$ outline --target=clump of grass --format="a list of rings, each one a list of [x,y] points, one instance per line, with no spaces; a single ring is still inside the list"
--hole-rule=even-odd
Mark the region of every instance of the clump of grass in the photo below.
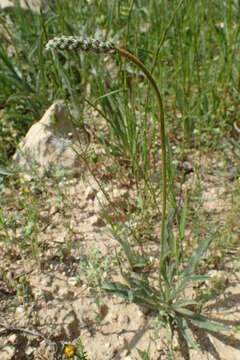
[[[91,51],[123,57],[128,62],[135,64],[144,74],[147,78],[155,94],[159,108],[159,124],[161,139],[162,161],[162,207],[158,214],[161,219],[161,232],[159,244],[158,283],[157,287],[151,285],[148,276],[141,271],[146,264],[140,256],[136,257],[128,239],[126,231],[123,236],[116,225],[110,223],[112,227],[112,234],[122,247],[124,251],[129,264],[129,272],[124,271],[120,258],[118,263],[122,276],[128,285],[117,282],[108,283],[103,285],[104,290],[110,294],[119,296],[138,305],[146,310],[155,312],[159,326],[164,326],[167,331],[170,351],[173,356],[172,338],[177,328],[182,334],[190,347],[199,349],[190,329],[189,323],[209,331],[217,332],[229,330],[226,326],[210,320],[199,313],[198,302],[191,299],[186,298],[184,294],[187,287],[204,281],[209,277],[202,275],[198,275],[196,269],[199,262],[206,253],[212,241],[210,236],[199,244],[186,264],[182,260],[181,241],[183,240],[187,214],[187,201],[185,200],[181,213],[174,202],[174,184],[172,176],[172,163],[170,153],[170,145],[168,144],[169,156],[167,157],[166,143],[168,142],[165,132],[164,112],[162,98],[155,80],[142,62],[133,54],[111,42],[104,42],[93,39],[84,40],[79,37],[70,37],[62,36],[53,39],[48,42],[46,49],[65,51]],[[172,199],[173,209],[167,212],[167,172],[169,179],[169,195]],[[173,234],[173,223],[175,219],[179,226],[179,235],[176,239]]]

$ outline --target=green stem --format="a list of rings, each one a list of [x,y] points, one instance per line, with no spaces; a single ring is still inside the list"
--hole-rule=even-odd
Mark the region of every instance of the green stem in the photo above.
[[[159,269],[161,269],[163,259],[164,251],[165,228],[166,208],[167,181],[166,170],[166,152],[165,129],[164,114],[162,98],[160,92],[156,83],[151,74],[142,62],[132,54],[126,50],[122,48],[116,47],[116,51],[121,57],[125,58],[136,65],[139,69],[140,68],[147,78],[151,85],[153,89],[156,96],[159,108],[160,131],[161,135],[161,140],[162,162],[162,208],[161,231],[161,235],[160,258],[160,262]]]

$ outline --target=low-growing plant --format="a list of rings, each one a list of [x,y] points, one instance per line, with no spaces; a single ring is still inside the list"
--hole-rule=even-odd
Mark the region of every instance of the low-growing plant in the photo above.
[[[119,296],[138,305],[142,308],[156,314],[157,325],[166,329],[168,342],[171,355],[174,356],[172,342],[176,329],[181,332],[190,347],[198,349],[197,344],[192,334],[190,323],[197,327],[214,332],[227,331],[227,327],[217,322],[212,321],[199,312],[198,302],[185,296],[186,288],[205,281],[209,277],[197,274],[197,265],[206,253],[212,241],[212,237],[208,237],[199,244],[186,263],[183,255],[182,244],[184,237],[187,214],[187,201],[186,198],[180,211],[175,201],[174,174],[170,153],[170,146],[165,131],[164,112],[162,98],[155,80],[142,62],[131,53],[111,42],[104,42],[93,39],[84,39],[74,36],[62,36],[50,40],[46,46],[46,50],[71,51],[93,51],[122,57],[128,62],[135,64],[144,74],[148,80],[156,96],[159,109],[159,125],[161,140],[161,150],[162,156],[161,160],[162,172],[161,182],[162,190],[162,206],[158,214],[161,219],[161,231],[159,245],[158,274],[157,286],[150,283],[150,277],[145,269],[149,264],[144,257],[135,253],[128,239],[127,231],[121,231],[116,224],[112,224],[106,213],[106,218],[111,226],[113,236],[122,247],[128,261],[128,269],[127,271],[119,258],[118,264],[125,283],[115,282],[103,284],[103,289],[109,294]],[[157,203],[155,191],[152,189],[150,181],[145,179],[150,195]],[[173,207],[167,212],[167,190]],[[174,221],[179,226],[179,234],[174,236],[173,231]],[[167,175],[169,180],[167,185]]]
[[[82,343],[81,339],[79,338],[76,343],[76,345],[72,344],[67,344],[64,349],[64,354],[65,358],[69,359],[70,358],[74,358],[80,360],[87,360],[89,359]]]

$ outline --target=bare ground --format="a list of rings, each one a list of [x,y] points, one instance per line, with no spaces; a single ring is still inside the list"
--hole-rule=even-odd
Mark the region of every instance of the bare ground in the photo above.
[[[121,249],[113,238],[104,220],[98,198],[103,198],[92,178],[88,175],[85,180],[73,179],[60,183],[58,192],[53,189],[53,184],[49,183],[49,192],[44,194],[39,189],[35,190],[41,204],[39,216],[42,225],[37,234],[37,250],[32,247],[32,254],[36,253],[35,260],[26,249],[19,250],[18,240],[23,239],[22,228],[25,223],[20,215],[14,244],[0,243],[0,358],[4,360],[17,359],[64,359],[64,346],[80,338],[90,359],[99,360],[115,359],[135,360],[140,358],[136,349],[146,351],[150,343],[150,360],[168,359],[167,339],[163,328],[156,335],[153,316],[144,314],[135,304],[128,304],[119,298],[110,298],[97,290],[96,283],[99,279],[120,278],[115,261],[115,252]],[[215,289],[219,295],[207,303],[205,315],[234,327],[232,332],[221,334],[210,334],[193,328],[194,336],[202,352],[189,349],[181,338],[174,340],[176,359],[214,360],[240,360],[240,303],[239,234],[235,242],[239,245],[223,252],[216,248],[209,266],[209,274],[216,280]],[[218,177],[219,160],[199,156],[191,160],[194,170],[188,177],[183,187],[190,188],[194,195],[197,186],[201,185],[202,203],[196,202],[194,206],[199,207],[199,214],[203,214],[211,226],[221,226],[222,231],[231,232],[231,227],[224,226],[232,210],[233,183],[223,177]],[[7,206],[4,210],[10,214],[23,212],[17,201],[17,197],[9,188],[5,192]],[[131,189],[115,189],[113,195],[116,208],[131,193]],[[190,218],[190,223],[188,243],[194,239]],[[158,249],[158,244],[153,242],[152,249],[154,255]],[[31,183],[23,192],[33,191]],[[201,224],[198,229],[201,235]],[[211,286],[206,283],[206,289]]]

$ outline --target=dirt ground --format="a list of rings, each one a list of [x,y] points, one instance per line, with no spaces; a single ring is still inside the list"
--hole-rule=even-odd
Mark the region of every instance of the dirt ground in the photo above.
[[[55,192],[44,200],[40,215],[45,226],[38,236],[38,243],[43,245],[37,261],[20,255],[17,249],[0,242],[0,356],[1,360],[20,359],[64,359],[64,346],[80,338],[89,359],[100,360],[115,359],[136,360],[140,358],[136,349],[146,351],[150,343],[150,360],[168,359],[167,341],[164,329],[156,333],[154,326],[154,318],[144,313],[135,304],[128,304],[119,298],[112,298],[97,292],[96,283],[100,276],[101,280],[108,279],[110,273],[111,277],[120,279],[117,266],[113,266],[116,252],[121,249],[113,238],[103,218],[99,198],[103,200],[102,195],[93,179],[89,176],[85,180],[71,179],[60,185],[64,191],[64,208]],[[205,314],[209,317],[233,326],[239,331],[215,335],[194,329],[194,336],[202,352],[187,348],[183,341],[174,340],[176,359],[214,360],[240,360],[240,278],[239,263],[236,250],[229,254],[221,265],[209,270],[210,276],[221,280],[219,296],[207,303]],[[212,224],[223,224],[227,214],[231,208],[231,191],[226,185],[225,178],[215,177],[218,165],[217,160],[208,160],[209,175],[200,163],[201,174],[202,200],[201,208],[207,213],[207,217]],[[112,195],[116,206],[129,197],[129,190],[121,188],[113,191]],[[193,188],[200,176],[193,171],[184,185]],[[9,198],[9,213],[15,211],[11,192],[6,189],[5,195]],[[152,250],[157,252],[158,244],[153,242]]]

